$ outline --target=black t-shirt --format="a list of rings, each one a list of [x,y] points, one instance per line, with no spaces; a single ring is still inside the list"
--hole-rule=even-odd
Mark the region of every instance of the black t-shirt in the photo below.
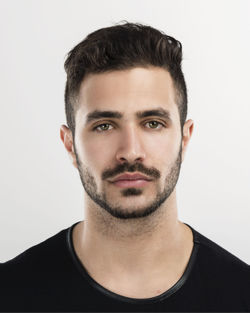
[[[11,260],[0,264],[0,311],[14,311],[53,312],[57,311],[66,312],[80,311],[85,312],[167,312],[193,312],[197,311],[210,312],[235,311],[250,312],[250,266],[233,255],[189,226],[193,232],[194,244],[189,262],[182,276],[176,284],[160,295],[151,298],[143,299],[131,298],[119,295],[103,287],[90,277],[75,253],[72,241],[72,230],[76,223],[24,252]]]

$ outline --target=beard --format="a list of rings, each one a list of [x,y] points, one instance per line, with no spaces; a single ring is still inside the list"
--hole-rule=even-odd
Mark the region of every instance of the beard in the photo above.
[[[87,167],[82,164],[74,144],[74,149],[80,177],[83,186],[87,194],[94,202],[96,204],[114,217],[121,219],[129,219],[142,218],[148,216],[156,211],[166,201],[173,191],[177,183],[179,176],[182,160],[182,144],[180,147],[177,158],[170,167],[170,168],[164,182],[164,188],[162,192],[158,184],[155,199],[146,205],[138,209],[134,207],[133,210],[125,208],[120,205],[113,205],[107,200],[107,196],[105,192],[97,193],[97,185],[95,179]],[[156,168],[146,169],[142,163],[137,163],[130,165],[127,163],[119,164],[119,165],[113,170],[108,169],[102,173],[102,180],[127,172],[138,172],[146,175],[156,180],[162,176]],[[140,196],[143,192],[143,188],[122,188],[120,192],[123,197]]]

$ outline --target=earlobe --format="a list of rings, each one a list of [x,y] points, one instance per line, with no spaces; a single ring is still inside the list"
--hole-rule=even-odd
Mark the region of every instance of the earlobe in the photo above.
[[[70,129],[65,125],[62,125],[60,129],[60,137],[69,155],[70,159],[74,166],[75,167],[77,168],[76,158],[74,150],[73,139],[72,133]]]
[[[194,124],[193,120],[189,119],[190,120],[186,121],[183,127],[183,131],[182,146],[182,162],[184,159],[187,148],[188,145],[192,135],[193,131]]]

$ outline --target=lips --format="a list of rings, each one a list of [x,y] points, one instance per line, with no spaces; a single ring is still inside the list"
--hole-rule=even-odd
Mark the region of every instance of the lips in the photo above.
[[[123,174],[116,177],[112,182],[122,181],[126,180],[124,181],[142,180],[150,181],[153,180],[144,175],[137,173],[135,174]]]

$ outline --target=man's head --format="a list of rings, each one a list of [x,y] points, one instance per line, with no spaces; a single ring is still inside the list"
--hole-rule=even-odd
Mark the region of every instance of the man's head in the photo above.
[[[61,127],[61,137],[67,150],[72,158],[74,166],[78,168],[82,183],[87,194],[95,204],[113,216],[123,219],[145,217],[155,212],[172,193],[177,182],[184,153],[192,132],[192,120],[185,122],[187,113],[187,99],[185,82],[181,69],[181,44],[173,38],[166,35],[150,27],[137,24],[125,23],[127,24],[101,29],[91,34],[83,41],[71,50],[65,63],[67,78],[65,97],[66,113],[68,126]],[[145,175],[150,181],[139,181],[132,183],[114,183],[117,177],[123,173],[130,174],[137,173]]]
[[[138,67],[143,67],[154,66],[164,68],[170,73],[175,89],[176,102],[179,112],[181,127],[182,128],[186,119],[187,113],[187,92],[184,78],[181,67],[182,55],[182,44],[177,40],[152,27],[136,23],[130,23],[126,23],[100,29],[91,33],[70,51],[65,62],[65,70],[67,74],[67,79],[65,91],[65,108],[67,123],[74,137],[75,123],[75,113],[79,105],[78,99],[80,84],[89,73],[101,73],[118,70],[123,70]]]

